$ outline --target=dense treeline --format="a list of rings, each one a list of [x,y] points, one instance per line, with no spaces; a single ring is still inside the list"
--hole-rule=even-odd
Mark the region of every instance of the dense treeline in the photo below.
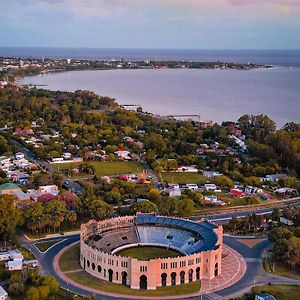
[[[240,128],[247,138],[247,142],[249,149],[249,153],[253,161],[257,160],[257,164],[261,165],[261,173],[263,173],[263,168],[266,164],[270,166],[272,163],[278,165],[276,172],[282,168],[289,170],[291,174],[295,175],[300,174],[300,124],[294,123],[295,122],[287,123],[281,130],[276,130],[276,126],[274,122],[265,115],[252,116],[244,115],[238,120]]]
[[[183,165],[196,165],[199,169],[212,168],[230,176],[236,177],[263,176],[269,173],[274,173],[284,171],[294,176],[300,173],[300,135],[299,124],[289,123],[281,130],[277,130],[274,122],[264,115],[254,116],[245,115],[239,119],[238,125],[246,137],[250,158],[242,154],[240,165],[233,161],[232,157],[220,155],[216,153],[207,154],[205,160],[195,152],[202,143],[210,144],[218,142],[220,150],[230,146],[235,147],[234,143],[228,139],[229,132],[226,124],[222,125],[215,124],[214,126],[200,130],[196,123],[171,120],[159,120],[148,114],[141,112],[134,112],[118,108],[114,99],[106,97],[99,97],[93,93],[85,91],[69,92],[55,92],[46,90],[32,89],[28,91],[24,90],[17,92],[1,89],[0,94],[0,127],[7,125],[11,126],[11,134],[16,127],[30,128],[31,122],[40,118],[44,120],[39,129],[44,134],[60,131],[61,135],[56,144],[51,140],[43,142],[45,146],[34,150],[41,158],[58,157],[64,150],[64,145],[68,145],[69,151],[84,157],[91,150],[104,150],[109,154],[125,144],[123,138],[129,136],[144,144],[144,149],[138,147],[134,144],[126,144],[134,153],[143,153],[145,159],[154,169],[161,159],[166,159],[168,164]]]

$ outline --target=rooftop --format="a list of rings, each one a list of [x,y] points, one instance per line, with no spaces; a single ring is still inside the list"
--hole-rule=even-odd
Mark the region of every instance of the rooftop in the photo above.
[[[15,184],[11,183],[5,183],[0,185],[0,190],[4,190],[15,189],[19,189],[19,186]]]

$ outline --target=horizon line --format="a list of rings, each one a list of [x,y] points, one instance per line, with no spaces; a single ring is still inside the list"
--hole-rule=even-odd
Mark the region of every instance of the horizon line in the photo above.
[[[33,48],[48,49],[88,49],[109,50],[189,50],[193,51],[194,50],[198,51],[200,50],[227,51],[271,51],[269,50],[276,51],[300,51],[300,48],[159,48],[137,47],[96,47],[74,46],[21,46],[4,46],[0,45],[0,48],[30,48],[35,49]]]

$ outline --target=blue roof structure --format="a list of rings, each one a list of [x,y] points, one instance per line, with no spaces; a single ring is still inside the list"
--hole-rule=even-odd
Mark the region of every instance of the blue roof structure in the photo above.
[[[140,214],[135,217],[135,225],[151,225],[159,226],[168,227],[179,229],[183,231],[191,232],[197,238],[194,243],[190,244],[184,251],[188,254],[192,254],[204,251],[214,250],[218,248],[217,242],[218,238],[217,234],[212,230],[218,227],[213,224],[206,221],[200,223],[196,223],[188,220],[172,218],[169,217],[157,216],[154,214]]]

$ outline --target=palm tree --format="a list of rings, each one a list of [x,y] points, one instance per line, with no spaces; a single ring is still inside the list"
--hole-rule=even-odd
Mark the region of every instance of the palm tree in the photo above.
[[[70,212],[68,219],[69,222],[72,223],[72,230],[73,228],[73,223],[76,222],[77,218],[77,214],[74,212]]]

